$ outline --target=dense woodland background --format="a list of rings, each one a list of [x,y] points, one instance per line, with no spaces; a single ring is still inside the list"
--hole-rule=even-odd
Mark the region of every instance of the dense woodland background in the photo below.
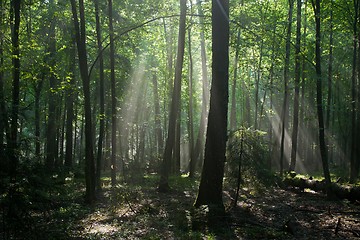
[[[99,202],[101,189],[117,188],[145,176],[161,192],[171,192],[174,176],[187,176],[199,189],[194,206],[210,205],[223,212],[223,184],[234,190],[235,206],[242,186],[253,181],[268,184],[279,181],[296,173],[320,177],[321,189],[328,195],[340,195],[331,182],[347,184],[348,188],[356,187],[360,165],[360,1],[330,0],[185,1],[134,0],[128,1],[70,0],[0,0],[0,195],[4,239],[13,235],[7,229],[24,217],[24,211],[30,219],[42,204],[56,196],[64,196],[70,192],[85,195],[85,203],[92,204]],[[67,185],[77,179],[75,190]]]

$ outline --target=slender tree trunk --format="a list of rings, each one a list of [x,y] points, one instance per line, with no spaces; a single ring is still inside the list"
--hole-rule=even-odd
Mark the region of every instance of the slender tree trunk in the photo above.
[[[258,114],[259,96],[259,89],[261,70],[262,64],[263,50],[264,42],[265,41],[261,40],[260,49],[260,54],[259,59],[258,66],[255,83],[255,105],[254,128],[257,129],[258,129]]]
[[[237,77],[238,63],[240,47],[240,41],[241,31],[242,30],[238,29],[235,53],[234,65],[234,69],[233,82],[231,96],[231,103],[230,122],[230,130],[235,130],[236,128],[236,87]]]
[[[213,55],[212,70],[212,83],[210,104],[209,117],[205,150],[205,155],[203,169],[197,198],[194,205],[198,207],[202,205],[206,205],[213,206],[220,211],[224,210],[222,195],[222,187],[224,171],[225,156],[227,136],[227,122],[228,100],[228,83],[229,77],[228,73],[229,63],[229,14],[229,4],[228,0],[212,0],[212,51]]]
[[[152,73],[153,93],[154,97],[155,115],[155,128],[157,144],[157,154],[159,155],[162,150],[163,152],[163,136],[161,124],[160,104],[159,96],[158,91],[158,85],[157,76],[155,72]]]
[[[189,88],[189,94],[188,121],[189,145],[189,156],[190,154],[189,173],[190,177],[194,177],[195,166],[194,145],[194,138],[193,117],[193,61],[192,54],[191,33],[191,28],[189,28],[188,31],[188,41],[189,61],[189,80],[188,84]]]
[[[77,47],[78,51],[80,74],[82,79],[84,96],[85,125],[85,170],[86,188],[86,192],[85,199],[87,203],[92,203],[95,199],[95,165],[93,148],[93,144],[92,123],[91,105],[90,82],[88,72],[87,54],[86,45],[85,20],[84,9],[84,0],[79,0],[79,4],[80,24],[79,23],[76,6],[75,0],[71,0],[73,18],[74,22],[76,37]]]
[[[116,182],[116,177],[117,167],[116,160],[117,152],[116,135],[117,131],[116,102],[116,93],[115,70],[115,53],[114,36],[113,23],[112,10],[113,12],[112,5],[112,0],[108,0],[108,9],[109,21],[110,43],[110,61],[111,75],[110,73],[111,79],[111,117],[112,121],[111,142],[112,153],[111,156],[111,180],[112,186],[115,186]]]
[[[282,177],[284,164],[285,146],[285,135],[287,130],[288,106],[288,90],[289,74],[290,56],[291,38],[291,34],[292,18],[293,12],[294,0],[288,0],[289,5],[288,18],[288,22],[286,40],[285,63],[284,66],[284,97],[282,111],[281,123],[281,127],[280,160],[280,174]]]
[[[66,105],[67,111],[66,109],[67,114],[66,121],[66,129],[65,162],[65,166],[70,170],[73,166],[73,133],[74,111],[74,95],[76,90],[75,81],[75,73],[76,51],[75,46],[76,42],[75,35],[73,27],[72,26],[70,33],[71,39],[69,53],[69,69],[70,73],[69,86],[67,90]]]
[[[18,126],[19,104],[20,82],[20,54],[19,39],[20,17],[20,10],[21,0],[11,0],[11,16],[12,30],[11,34],[12,50],[12,63],[13,67],[12,74],[13,79],[12,100],[11,124],[10,131],[10,140],[8,144],[9,154],[9,158],[10,164],[9,175],[11,179],[15,179],[19,161],[17,153],[18,145]]]
[[[358,7],[359,1],[357,0],[353,0],[355,13],[353,25],[353,48],[352,71],[352,98],[351,107],[352,111],[351,124],[353,130],[352,132],[351,149],[350,172],[350,182],[353,183],[355,182],[358,176],[358,170],[356,166],[357,158],[357,132],[356,130],[358,125],[356,121],[357,115],[357,91],[356,93],[357,87],[357,46],[358,42],[357,37],[357,29],[358,20],[357,20],[359,13]]]
[[[104,66],[103,53],[102,55],[103,49],[102,43],[101,26],[99,10],[99,1],[95,0],[94,3],[95,3],[96,25],[96,29],[97,43],[99,59],[99,82],[100,88],[99,86],[100,106],[100,119],[99,134],[97,148],[96,171],[96,186],[99,191],[101,188],[101,171],[103,155],[103,143],[105,127],[105,105],[104,74]]]
[[[294,171],[295,169],[297,155],[298,139],[299,114],[299,96],[300,88],[301,66],[301,61],[300,63],[301,58],[300,54],[301,48],[301,7],[302,3],[301,0],[297,0],[297,23],[296,32],[295,55],[295,84],[294,95],[293,120],[292,143],[291,155],[289,171]]]
[[[56,131],[58,127],[57,125],[58,121],[57,117],[57,105],[59,104],[58,99],[57,80],[54,71],[56,69],[52,69],[56,64],[56,46],[55,23],[55,5],[54,0],[50,0],[48,4],[49,18],[50,25],[49,28],[49,34],[48,57],[47,61],[49,66],[47,73],[49,78],[49,82],[50,90],[49,88],[48,107],[48,119],[46,137],[46,165],[49,170],[53,170],[56,162],[58,158],[57,145],[57,136]]]
[[[0,166],[2,166],[2,171],[6,172],[8,165],[8,161],[7,157],[5,153],[5,141],[9,136],[8,122],[7,111],[5,102],[4,87],[4,38],[5,36],[3,35],[5,30],[4,25],[4,18],[5,20],[4,11],[4,3],[2,0],[0,3],[0,60],[0,157],[1,161]]]
[[[331,183],[329,168],[327,156],[327,150],[325,142],[324,127],[325,129],[324,122],[323,114],[322,97],[322,83],[321,60],[321,45],[320,47],[321,39],[321,31],[320,24],[321,26],[320,4],[320,0],[316,0],[312,0],[314,10],[315,18],[316,29],[315,56],[315,64],[317,79],[316,95],[318,120],[320,152],[322,162],[325,181],[327,186],[328,191]]]
[[[190,177],[193,177],[195,173],[197,164],[199,163],[199,159],[202,155],[204,146],[204,136],[206,129],[208,110],[208,103],[209,93],[207,64],[206,51],[204,32],[204,25],[203,18],[199,18],[201,28],[200,33],[201,59],[202,81],[202,102],[199,131],[198,132],[194,149],[194,158],[195,162],[193,171],[190,171]],[[198,9],[198,13],[201,17],[203,15],[203,11],[201,5],[201,1],[198,1],[197,5]]]
[[[332,2],[331,0],[330,19],[330,25],[329,48],[329,54],[328,73],[328,88],[327,105],[326,118],[325,125],[326,129],[329,129],[330,125],[330,118],[331,118],[330,114],[332,110],[332,84],[333,64],[333,17],[333,7]]]
[[[175,71],[175,75],[173,93],[170,111],[168,132],[168,136],[166,141],[165,148],[161,170],[161,176],[159,184],[159,191],[163,191],[165,192],[169,190],[168,179],[171,161],[173,154],[175,143],[176,122],[179,117],[180,108],[181,80],[183,62],[185,42],[186,13],[186,0],[180,0],[180,7],[181,11],[180,16],[179,30],[178,41],[178,51]]]

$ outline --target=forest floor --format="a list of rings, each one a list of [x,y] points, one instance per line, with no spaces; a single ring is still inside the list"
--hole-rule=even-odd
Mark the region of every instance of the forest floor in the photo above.
[[[229,191],[224,191],[224,199],[227,211],[224,216],[210,216],[207,208],[194,209],[193,205],[196,195],[198,183],[186,177],[172,177],[170,183],[172,190],[168,193],[159,193],[156,189],[158,179],[154,174],[129,181],[127,184],[120,184],[115,188],[109,189],[109,179],[104,181],[104,188],[95,205],[90,207],[84,207],[79,189],[81,185],[72,180],[67,183],[77,195],[72,194],[69,198],[62,196],[59,201],[50,202],[42,208],[28,212],[27,221],[21,220],[15,233],[7,230],[3,221],[0,239],[56,239],[360,239],[360,205],[346,201],[334,200],[329,200],[323,194],[307,191],[302,192],[292,189],[285,190],[278,187],[259,187],[255,189],[243,188],[236,207],[231,207],[233,193]]]

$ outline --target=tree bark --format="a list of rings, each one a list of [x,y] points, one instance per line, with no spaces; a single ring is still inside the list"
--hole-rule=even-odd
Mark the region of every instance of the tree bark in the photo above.
[[[320,0],[312,0],[313,7],[315,16],[316,31],[315,54],[315,65],[317,80],[316,92],[317,108],[319,135],[320,152],[322,163],[324,176],[326,184],[329,190],[331,182],[329,169],[327,155],[327,148],[325,142],[324,127],[325,129],[324,122],[323,114],[322,97],[322,81],[321,58],[321,29]]]
[[[10,17],[12,25],[11,39],[12,45],[12,64],[13,68],[12,73],[13,83],[12,88],[12,106],[11,119],[10,136],[10,140],[8,144],[9,154],[9,162],[10,160],[9,169],[9,175],[11,179],[15,179],[18,165],[19,162],[17,150],[18,148],[18,126],[19,104],[20,82],[20,54],[19,39],[20,17],[20,12],[21,0],[12,0],[11,3],[11,17]]]
[[[161,170],[161,176],[159,184],[159,191],[165,192],[169,190],[168,180],[170,167],[173,154],[174,150],[175,142],[176,123],[179,116],[180,111],[181,89],[181,79],[183,63],[185,40],[186,14],[186,0],[180,0],[180,7],[181,11],[180,16],[179,30],[178,41],[178,51],[175,72],[174,84],[173,93],[170,111],[168,132],[163,159]]]
[[[56,65],[56,46],[55,23],[55,4],[53,0],[50,0],[48,4],[49,18],[50,25],[49,28],[49,42],[47,54],[48,56],[47,62],[48,66],[47,75],[49,78],[49,87],[50,85],[48,100],[48,119],[46,135],[46,165],[49,170],[53,170],[56,162],[58,158],[57,145],[57,136],[56,131],[58,128],[58,120],[56,115],[57,111],[58,98],[57,81],[55,74],[55,69],[51,69]]]
[[[111,182],[112,186],[115,186],[116,182],[117,163],[116,162],[117,149],[116,138],[117,128],[116,105],[117,103],[116,98],[116,94],[115,71],[115,53],[114,36],[113,23],[112,10],[113,12],[112,5],[112,0],[108,0],[108,9],[109,21],[110,43],[110,62],[111,74],[110,72],[111,80],[111,117],[112,121],[111,142],[111,147],[112,151],[111,158]]]
[[[300,54],[301,48],[301,8],[302,4],[301,0],[297,0],[297,23],[296,32],[295,55],[295,86],[294,93],[293,120],[292,143],[291,155],[289,171],[294,171],[295,169],[296,161],[297,157],[298,137],[299,115],[299,96],[300,88],[301,66],[301,61],[300,63],[301,58]]]
[[[288,92],[289,72],[290,56],[291,38],[291,34],[292,18],[293,12],[294,0],[289,0],[289,6],[287,27],[286,44],[285,56],[284,73],[284,97],[282,110],[281,125],[281,140],[280,147],[280,174],[282,177],[283,171],[284,162],[285,148],[285,137],[287,129],[288,109]]]
[[[97,43],[99,59],[99,92],[100,100],[99,98],[100,112],[99,134],[97,147],[96,168],[96,186],[99,191],[101,188],[101,171],[103,159],[103,143],[105,127],[105,99],[104,94],[105,96],[104,83],[104,71],[103,48],[102,43],[101,26],[99,10],[99,0],[95,0],[94,3],[95,4],[96,30]]]
[[[91,105],[90,82],[88,74],[87,52],[86,47],[85,19],[84,10],[84,0],[79,0],[79,4],[80,24],[79,23],[76,6],[75,0],[71,0],[73,18],[74,22],[76,38],[78,52],[80,73],[83,85],[84,99],[85,123],[85,168],[86,190],[85,201],[88,203],[93,203],[95,199],[95,168],[93,146],[92,122]]]
[[[354,183],[358,177],[357,160],[357,132],[356,130],[358,125],[356,121],[357,115],[357,108],[356,104],[357,100],[357,91],[356,93],[357,87],[357,46],[358,42],[357,37],[357,27],[358,21],[357,19],[359,14],[358,10],[359,0],[354,0],[354,9],[355,13],[353,25],[353,47],[352,70],[352,92],[351,96],[352,96],[351,106],[352,112],[351,123],[352,129],[351,153],[350,164],[350,183]]]
[[[227,136],[227,122],[228,100],[228,85],[229,75],[228,71],[229,65],[229,4],[228,0],[212,0],[212,52],[213,56],[212,69],[212,83],[210,105],[205,152],[204,162],[202,174],[197,198],[194,205],[197,207],[204,205],[214,206],[216,209],[223,210],[224,208],[222,196],[222,185],[223,181],[225,156]]]
[[[66,135],[65,156],[65,166],[70,170],[73,166],[73,132],[74,110],[74,96],[76,88],[75,83],[75,70],[76,54],[75,43],[76,45],[75,33],[73,32],[74,28],[72,26],[70,33],[71,39],[70,43],[69,56],[69,69],[70,73],[69,84],[67,91],[66,106],[67,110],[66,111],[67,116],[66,119]]]

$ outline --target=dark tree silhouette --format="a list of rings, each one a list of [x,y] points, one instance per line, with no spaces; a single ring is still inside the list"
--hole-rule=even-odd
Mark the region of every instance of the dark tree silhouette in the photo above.
[[[223,210],[222,190],[227,134],[228,89],[228,81],[229,75],[228,71],[229,65],[229,14],[229,4],[228,0],[213,0],[212,3],[212,65],[212,82],[207,132],[205,148],[205,153],[203,169],[197,198],[194,205],[197,207],[201,205],[210,205]]]
[[[95,199],[95,166],[94,161],[93,142],[92,123],[90,89],[90,83],[88,73],[87,53],[86,46],[85,20],[84,11],[84,0],[79,0],[80,25],[79,22],[75,0],[71,0],[72,11],[75,30],[78,53],[80,73],[83,85],[84,98],[85,124],[85,170],[86,192],[85,199],[87,203],[92,203]]]

